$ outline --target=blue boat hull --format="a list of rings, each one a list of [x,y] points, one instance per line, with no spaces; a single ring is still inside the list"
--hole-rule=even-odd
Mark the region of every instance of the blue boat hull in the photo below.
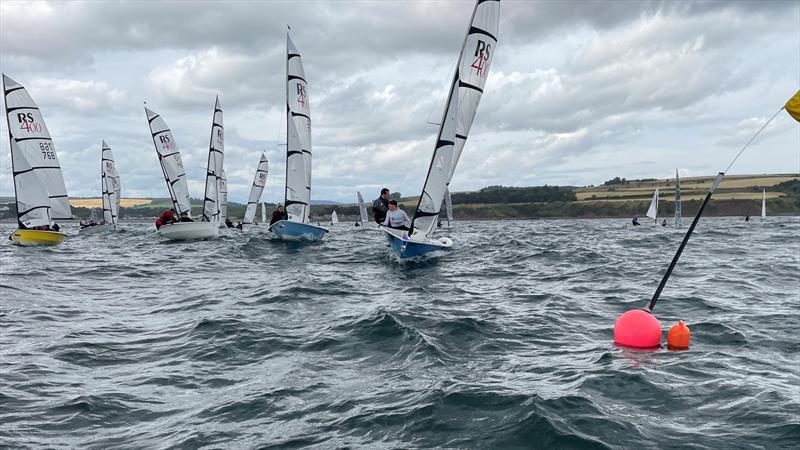
[[[278,239],[289,241],[318,241],[329,231],[325,228],[305,223],[300,223],[287,220],[281,220],[269,227],[269,231],[273,232]]]
[[[440,252],[448,249],[452,247],[452,241],[447,238],[441,238],[437,240],[415,241],[410,240],[405,236],[405,232],[398,230],[383,228],[390,246],[400,260],[404,260],[424,257],[436,252]]]

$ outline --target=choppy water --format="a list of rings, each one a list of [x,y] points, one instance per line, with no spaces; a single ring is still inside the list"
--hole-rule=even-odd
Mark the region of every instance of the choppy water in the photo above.
[[[123,224],[124,231],[113,235],[72,236],[60,247],[31,249],[0,244],[0,447],[224,447],[389,447],[584,448],[599,447],[796,448],[800,435],[800,218],[771,218],[765,223],[744,223],[739,219],[703,219],[656,310],[664,328],[684,318],[693,332],[691,351],[633,352],[612,346],[613,321],[626,309],[642,307],[653,292],[683,233],[668,229],[623,230],[620,220],[461,222],[450,233],[457,248],[434,261],[399,266],[377,232],[358,232],[340,223],[323,243],[300,245],[265,240],[263,233],[236,234],[209,242],[169,243],[158,240],[149,224]],[[0,227],[3,237],[12,230],[7,224]]]

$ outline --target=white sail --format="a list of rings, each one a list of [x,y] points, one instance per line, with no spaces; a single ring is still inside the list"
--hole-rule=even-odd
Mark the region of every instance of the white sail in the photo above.
[[[453,221],[452,201],[449,189],[446,191],[445,198],[446,214],[448,226],[452,225]]]
[[[361,220],[362,224],[366,224],[369,220],[366,206],[361,193],[357,191],[358,203]]]
[[[218,189],[223,168],[224,162],[224,133],[223,114],[217,95],[213,114],[207,166],[202,221],[213,222],[225,222],[221,215],[221,194]]]
[[[339,223],[338,216],[335,210],[334,210],[331,215],[331,224],[334,224]]]
[[[477,0],[459,56],[436,141],[436,145],[423,190],[412,221],[413,228],[412,235],[430,235],[436,223],[444,197],[467,139],[478,105],[480,101],[493,57],[497,41],[496,37],[499,23],[499,1]]]
[[[222,169],[220,178],[218,180],[218,185],[219,211],[219,226],[224,228],[227,217],[227,181],[224,169],[223,171]]]
[[[466,38],[460,55],[455,78],[457,82],[459,99],[457,116],[458,120],[451,172],[449,182],[454,172],[461,155],[471,128],[483,91],[496,48],[499,24],[500,8],[500,0],[477,0]]]
[[[18,222],[28,228],[51,225],[55,219],[70,219],[72,214],[66,189],[54,144],[38,107],[24,87],[10,78],[3,74],[3,84],[7,123],[9,128],[12,168],[16,198],[16,205]]]
[[[287,153],[285,207],[291,221],[305,223],[309,222],[311,183],[311,134],[310,111],[308,96],[308,84],[305,77],[301,56],[287,32],[287,66],[286,71],[287,79],[286,90],[287,112]]]
[[[763,222],[766,218],[766,192],[765,187],[763,190],[762,203],[761,219]]]
[[[646,216],[653,219],[657,222],[657,214],[659,198],[659,188],[657,187],[655,191],[650,205],[646,214]]]
[[[679,228],[682,227],[682,207],[681,202],[680,181],[678,171],[676,168],[675,200],[675,226]]]
[[[186,215],[191,217],[191,207],[185,171],[181,156],[174,138],[162,117],[153,111],[145,107],[146,114],[154,144],[156,149],[168,189],[175,211],[179,216]]]
[[[101,192],[103,215],[103,219],[106,224],[112,224],[115,228],[118,220],[120,196],[121,190],[118,171],[116,169],[114,158],[111,148],[103,140],[101,154]]]
[[[256,212],[260,198],[264,189],[268,173],[268,161],[264,153],[262,153],[257,168],[251,188],[245,213],[243,220],[243,224],[252,224],[254,221]],[[266,212],[262,202],[262,222],[266,221]]]
[[[267,221],[266,205],[263,201],[261,204],[261,215],[262,223],[266,223]]]

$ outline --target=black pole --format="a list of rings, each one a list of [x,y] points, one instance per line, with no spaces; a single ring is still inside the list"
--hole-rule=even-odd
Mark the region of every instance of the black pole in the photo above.
[[[652,312],[653,309],[658,300],[660,295],[664,288],[693,232],[702,215],[703,211],[717,187],[724,177],[724,173],[720,172],[714,181],[698,211],[692,222],[677,251],[653,296],[646,308],[647,311]]]

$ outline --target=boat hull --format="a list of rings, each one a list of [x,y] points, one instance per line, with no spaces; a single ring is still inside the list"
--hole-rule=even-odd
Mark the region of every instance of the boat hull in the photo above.
[[[216,223],[208,222],[178,222],[165,225],[158,229],[158,233],[163,237],[170,240],[194,240],[214,238],[219,235],[219,229]]]
[[[400,260],[405,260],[427,256],[435,252],[439,252],[447,250],[451,248],[453,244],[452,240],[444,237],[435,239],[415,240],[409,239],[405,231],[382,227],[383,232],[384,231],[390,246]]]
[[[98,225],[81,228],[79,231],[79,234],[84,235],[101,233],[102,232],[114,231],[115,229],[112,224],[104,224],[102,225]]]
[[[320,241],[328,231],[328,229],[318,226],[305,223],[300,223],[287,220],[281,220],[270,226],[269,230],[279,239],[289,241]]]
[[[18,229],[11,234],[10,238],[14,244],[22,246],[48,246],[60,244],[65,240],[66,234],[59,232],[51,231]]]

